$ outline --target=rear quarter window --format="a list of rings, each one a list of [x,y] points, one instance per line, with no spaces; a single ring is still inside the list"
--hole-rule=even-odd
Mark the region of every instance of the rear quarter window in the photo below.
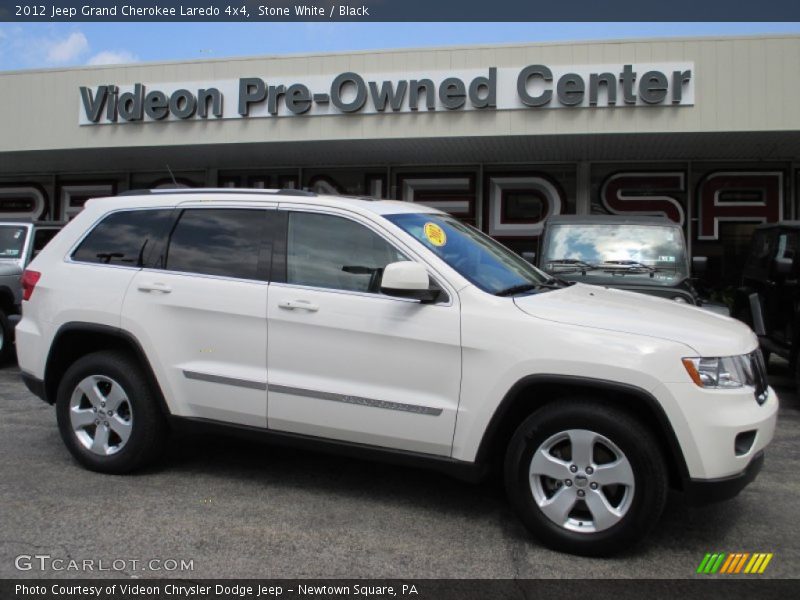
[[[139,267],[159,258],[153,256],[154,251],[161,246],[172,218],[173,209],[154,209],[152,210],[139,210],[121,211],[110,214],[97,224],[79,245],[72,255],[72,259],[78,262],[119,265]]]

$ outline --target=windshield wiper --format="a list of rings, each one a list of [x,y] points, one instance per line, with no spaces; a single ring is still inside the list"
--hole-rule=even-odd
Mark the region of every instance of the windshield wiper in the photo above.
[[[643,270],[647,272],[654,272],[658,269],[652,266],[646,265],[640,262],[632,260],[606,260],[599,266],[602,268],[612,270],[619,269],[625,271],[639,271]]]
[[[501,297],[513,295],[531,290],[543,288],[559,289],[565,286],[561,284],[554,277],[552,280],[545,282],[520,284],[495,292],[494,295]]]
[[[598,267],[605,271],[614,275],[637,274],[645,274],[652,278],[656,272],[662,272],[668,268],[649,265],[644,264],[638,261],[630,260],[613,260],[611,261],[605,261]]]
[[[578,259],[561,258],[546,261],[546,263],[550,269],[553,269],[553,272],[566,273],[580,272],[585,274],[585,272],[598,269],[598,265],[586,262]]]
[[[544,262],[552,266],[557,266],[562,265],[569,266],[573,266],[594,267],[595,265],[586,262],[578,259],[562,258],[557,259],[551,259]]]

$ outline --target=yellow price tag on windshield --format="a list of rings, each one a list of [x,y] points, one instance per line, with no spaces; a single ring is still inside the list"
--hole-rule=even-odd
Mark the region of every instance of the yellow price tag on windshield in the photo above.
[[[435,246],[440,247],[445,245],[447,240],[444,230],[439,225],[429,222],[424,225],[424,234],[428,241]]]

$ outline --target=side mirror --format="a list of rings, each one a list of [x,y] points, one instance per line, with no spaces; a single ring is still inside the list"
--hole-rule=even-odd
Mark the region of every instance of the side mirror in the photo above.
[[[437,289],[430,289],[428,273],[424,266],[412,261],[401,261],[388,264],[383,271],[381,283],[381,292],[390,296],[415,299],[423,303],[429,303],[435,301],[439,296],[441,291]]]
[[[536,252],[531,251],[527,251],[521,253],[522,258],[534,265],[536,264]]]
[[[692,273],[695,275],[703,275],[707,271],[708,263],[708,257],[704,256],[696,256],[692,258]]]
[[[793,261],[791,258],[781,257],[776,257],[774,260],[774,267],[777,274],[783,275],[787,275],[791,273],[792,269]]]

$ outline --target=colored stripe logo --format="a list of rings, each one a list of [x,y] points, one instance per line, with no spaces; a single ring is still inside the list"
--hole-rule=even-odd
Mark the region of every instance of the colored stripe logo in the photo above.
[[[696,571],[697,574],[762,574],[766,569],[773,556],[773,553],[749,553],[745,552],[729,553],[719,552],[717,553],[706,553]]]

